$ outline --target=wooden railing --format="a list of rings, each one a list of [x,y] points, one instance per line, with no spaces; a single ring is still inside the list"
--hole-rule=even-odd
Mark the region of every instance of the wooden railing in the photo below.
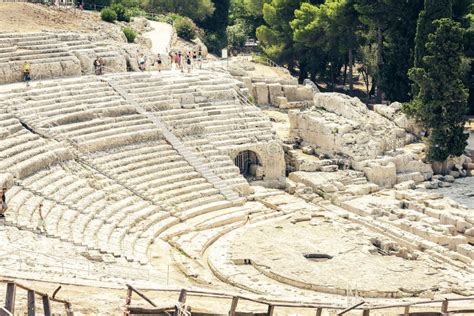
[[[45,293],[40,292],[15,282],[11,281],[0,281],[0,282],[5,283],[7,288],[6,293],[5,303],[3,307],[0,307],[0,316],[10,316],[19,314],[15,312],[15,304],[16,292],[17,288],[27,291],[27,316],[34,316],[36,313],[36,298],[38,295],[41,299],[43,307],[43,312],[45,316],[51,316],[52,314],[51,302],[55,302],[57,303],[64,304],[67,316],[73,316],[72,306],[70,302],[65,300],[55,298],[56,295],[61,288],[61,286],[58,287],[51,296]]]
[[[226,299],[230,300],[230,305],[228,315],[234,316],[242,314],[249,315],[265,315],[272,316],[279,308],[292,309],[310,309],[314,311],[317,316],[322,315],[323,311],[336,311],[338,315],[344,315],[349,312],[359,311],[361,316],[370,316],[371,311],[380,313],[381,310],[396,309],[404,309],[400,315],[408,316],[412,315],[437,316],[441,316],[459,314],[474,314],[474,307],[466,309],[449,309],[449,302],[470,301],[474,301],[474,297],[468,297],[414,302],[391,305],[371,306],[363,301],[348,307],[306,303],[296,303],[284,301],[270,301],[242,296],[211,292],[190,290],[156,289],[139,290],[130,285],[127,285],[127,297],[122,309],[125,315],[154,314],[161,314],[185,315],[191,312],[191,307],[185,303],[188,296],[193,296],[200,297],[204,299]],[[146,296],[142,291],[163,292],[175,292],[179,293],[178,300],[174,306],[162,307],[158,308],[156,303]],[[243,301],[247,301],[258,304],[265,305],[267,312],[263,313],[257,313],[245,312],[240,309],[237,313],[238,304]],[[134,292],[152,306],[151,308],[135,307],[132,306],[132,296]],[[424,312],[419,310],[421,306],[428,306]],[[209,311],[209,315],[215,315],[215,312]],[[410,310],[417,306],[417,311]],[[200,312],[199,315],[207,315],[206,313]],[[433,311],[439,307],[439,312]]]

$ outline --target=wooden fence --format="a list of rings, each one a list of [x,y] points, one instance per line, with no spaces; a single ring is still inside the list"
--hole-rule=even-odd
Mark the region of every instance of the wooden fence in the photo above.
[[[43,310],[45,316],[51,316],[52,314],[51,302],[59,303],[64,305],[66,312],[66,316],[73,316],[72,306],[70,302],[68,301],[55,298],[55,296],[58,292],[60,290],[61,286],[58,287],[51,296],[45,293],[40,292],[15,282],[9,281],[0,281],[7,284],[5,303],[3,307],[0,306],[0,316],[10,316],[15,315],[15,309],[16,289],[22,289],[27,291],[27,315],[32,316],[36,315],[37,306],[36,303],[36,298],[40,297],[42,302]]]
[[[370,316],[370,312],[392,309],[400,309],[404,311],[399,315],[408,316],[443,316],[459,314],[474,314],[474,307],[471,309],[449,309],[450,302],[463,301],[474,301],[474,297],[468,297],[439,300],[422,301],[402,304],[377,306],[369,306],[366,302],[362,301],[352,306],[346,307],[315,304],[300,304],[282,301],[269,301],[241,296],[234,296],[226,294],[210,292],[185,290],[153,289],[148,291],[163,292],[179,292],[177,303],[173,306],[164,307],[160,307],[143,293],[144,290],[139,290],[130,285],[127,285],[127,295],[125,303],[122,308],[124,315],[143,315],[147,314],[158,315],[191,315],[192,306],[186,304],[186,300],[188,296],[196,296],[205,299],[215,298],[222,299],[227,299],[231,301],[228,313],[231,316],[243,315],[266,316],[273,316],[277,308],[296,309],[306,309],[313,310],[316,316],[321,316],[324,310],[337,311],[337,315],[344,315],[350,311],[354,312],[356,311],[363,316]],[[245,312],[241,310],[237,311],[239,302],[247,301],[259,304],[265,306],[267,311],[263,313],[259,313]],[[132,295],[135,293],[152,306],[150,308],[136,307],[132,306]],[[204,313],[192,314],[205,316],[218,315],[210,311],[209,313]],[[420,311],[418,307],[430,305],[425,309],[431,311]],[[433,310],[439,307],[439,313]],[[418,311],[412,311],[416,306]]]

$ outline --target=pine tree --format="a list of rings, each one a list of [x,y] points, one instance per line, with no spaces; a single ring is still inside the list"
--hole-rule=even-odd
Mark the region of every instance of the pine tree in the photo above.
[[[287,64],[290,71],[294,67],[297,57],[295,53],[292,30],[289,23],[294,19],[294,11],[300,7],[302,0],[273,0],[269,3],[264,3],[262,12],[266,25],[259,26],[256,32],[257,38],[260,42],[265,54],[278,63]]]
[[[462,81],[461,61],[463,54],[463,40],[464,30],[459,23],[449,19],[445,18],[433,22],[434,32],[428,36],[428,41],[426,45],[426,55],[423,59],[421,67],[412,68],[409,73],[410,79],[414,81],[417,86],[418,93],[412,103],[405,107],[408,114],[414,116],[426,128],[431,132],[428,141],[427,159],[431,161],[443,162],[451,155],[458,156],[462,154],[467,144],[468,135],[464,133],[465,116],[467,112],[467,91]]]
[[[404,102],[409,101],[411,88],[407,74],[409,69],[413,66],[413,50],[417,19],[420,12],[423,7],[423,0],[355,0],[355,8],[359,13],[359,19],[369,28],[371,37],[366,40],[366,44],[371,46],[375,42],[378,48],[377,57],[377,75],[375,79],[379,87],[385,94],[388,100]]]
[[[358,45],[356,32],[359,26],[358,17],[358,13],[354,10],[353,0],[328,0],[324,3],[319,5],[313,5],[309,3],[302,3],[300,8],[295,11],[295,18],[290,24],[293,30],[295,43],[296,42],[312,50],[321,50],[326,53],[330,60],[332,65],[343,64],[347,59],[347,64],[349,68],[349,86],[352,91],[352,84],[353,64],[355,52]]]
[[[423,0],[410,0],[408,1],[392,0],[385,16],[389,22],[383,33],[384,42],[383,55],[383,59],[384,63],[380,66],[379,73],[380,80],[379,85],[384,92],[387,99],[391,101],[406,102],[411,101],[411,85],[408,76],[408,70],[414,66],[414,45],[417,20],[420,12],[423,7]]]

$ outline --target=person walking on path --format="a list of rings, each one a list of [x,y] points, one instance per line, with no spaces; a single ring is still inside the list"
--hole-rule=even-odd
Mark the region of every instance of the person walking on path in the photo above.
[[[146,67],[146,56],[144,55],[143,54],[139,60],[139,67],[141,71],[145,71]]]
[[[6,193],[7,189],[5,188],[4,187],[0,193],[0,218],[5,218],[5,212],[7,211],[8,207],[6,201]]]
[[[162,66],[162,62],[161,55],[158,53],[156,61],[157,68],[159,72],[161,72]]]
[[[29,81],[31,80],[30,72],[31,68],[30,64],[26,61],[25,61],[22,68],[23,74],[23,81],[26,82],[27,86],[29,85]]]
[[[203,58],[201,50],[199,50],[197,58],[198,62],[198,66],[200,70],[202,67]]]
[[[94,63],[95,74],[98,75],[102,75],[102,68],[101,61],[99,57],[97,57],[94,61],[93,65]]]
[[[179,70],[180,68],[181,72],[184,72],[183,67],[183,57],[181,51],[179,51],[177,57],[177,63],[179,66]]]
[[[189,51],[186,55],[186,64],[187,72],[190,73],[192,68],[192,59],[191,54]]]
[[[173,66],[176,67],[175,64],[175,57],[173,52],[169,52],[169,57],[171,65],[171,70],[173,70]]]
[[[38,207],[38,213],[39,217],[37,227],[36,229],[40,232],[42,233],[46,233],[46,227],[44,219],[42,207],[43,207],[43,203],[41,202]]]

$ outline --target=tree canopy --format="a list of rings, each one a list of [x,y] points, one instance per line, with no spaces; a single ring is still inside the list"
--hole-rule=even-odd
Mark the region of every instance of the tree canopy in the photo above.
[[[175,13],[181,15],[186,16],[194,20],[200,21],[209,16],[213,13],[215,9],[213,4],[211,0],[147,0],[145,5],[150,11],[160,13],[164,12],[167,13]]]

